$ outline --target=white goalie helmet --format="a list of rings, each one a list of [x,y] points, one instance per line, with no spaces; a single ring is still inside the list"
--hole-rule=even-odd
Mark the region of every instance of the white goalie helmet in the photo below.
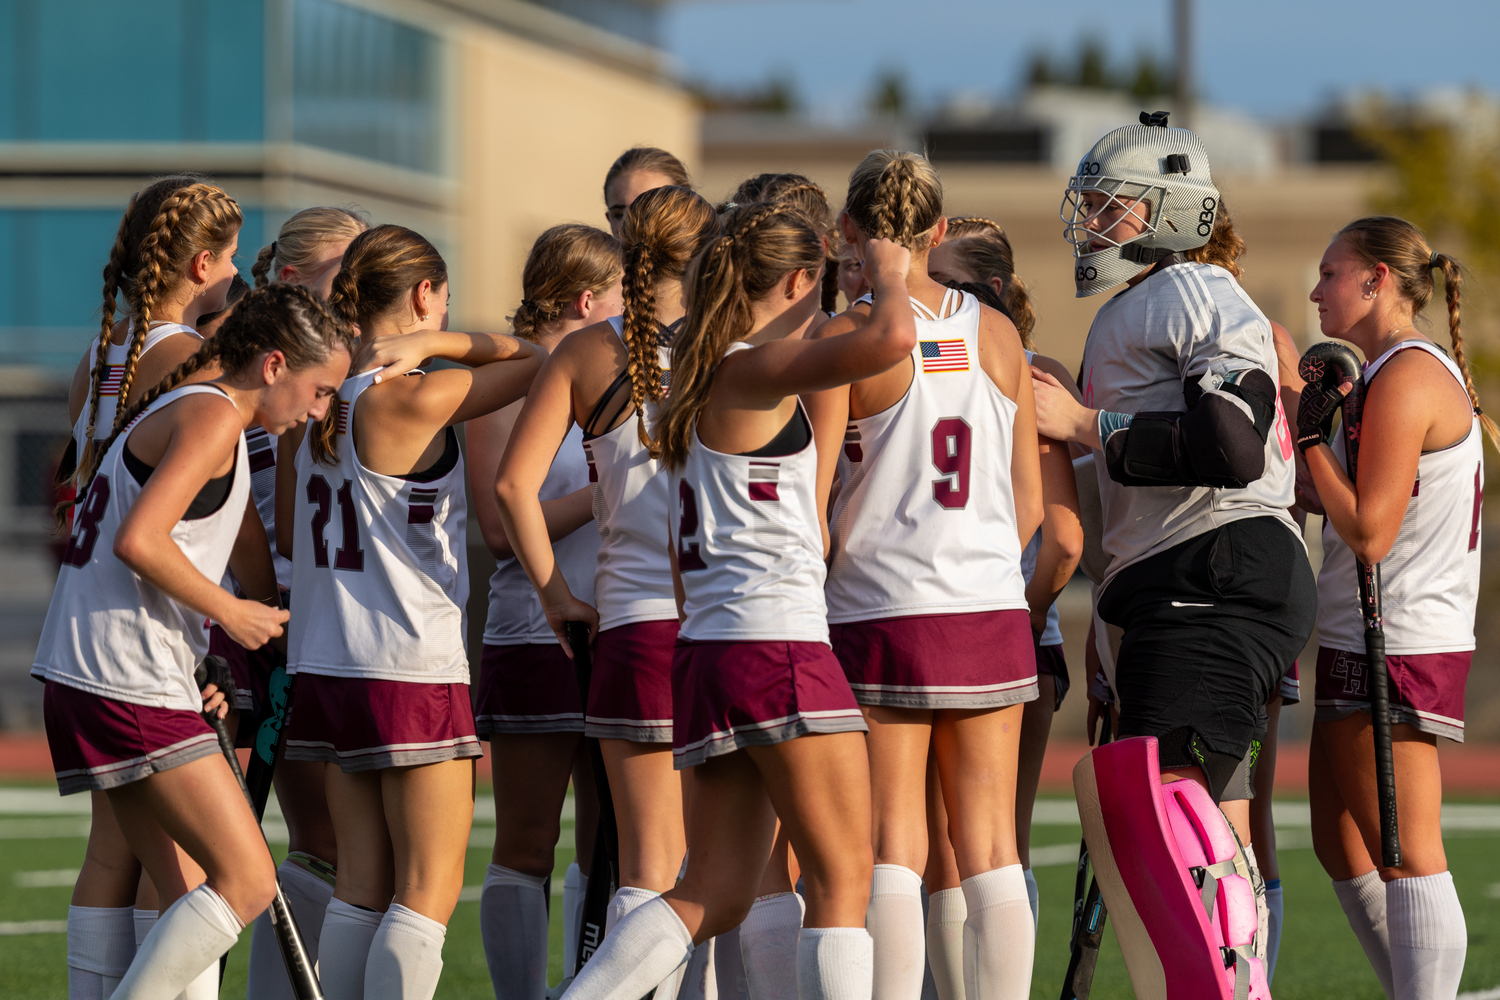
[[[1167,112],[1141,113],[1141,124],[1110,131],[1083,157],[1068,184],[1060,214],[1065,224],[1064,237],[1074,246],[1076,295],[1081,298],[1102,292],[1132,278],[1173,252],[1201,247],[1209,241],[1216,219],[1221,195],[1211,179],[1206,149],[1197,135],[1186,129],[1166,126]],[[1113,208],[1128,209],[1143,202],[1147,207],[1144,232],[1121,240],[1112,234],[1125,214],[1101,230],[1089,226],[1101,213]]]

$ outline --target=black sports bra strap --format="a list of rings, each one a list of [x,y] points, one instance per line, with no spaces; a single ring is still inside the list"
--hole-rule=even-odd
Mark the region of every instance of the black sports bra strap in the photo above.
[[[583,431],[585,437],[595,437],[600,432],[595,429],[599,426],[599,419],[608,403],[629,380],[628,367],[616,377],[599,399],[584,426]],[[602,426],[609,428],[624,409],[623,403],[611,419]]]

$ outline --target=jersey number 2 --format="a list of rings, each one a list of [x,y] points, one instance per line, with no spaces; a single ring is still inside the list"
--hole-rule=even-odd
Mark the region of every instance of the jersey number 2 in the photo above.
[[[688,572],[708,568],[701,555],[699,543],[683,541],[697,535],[699,530],[699,516],[695,491],[685,480],[679,480],[679,526],[677,548],[677,556],[679,572]]]
[[[95,475],[85,502],[75,509],[75,522],[74,531],[66,545],[62,559],[63,564],[81,568],[88,564],[100,535],[99,523],[106,511],[111,489],[108,475]]]
[[[938,420],[931,430],[932,464],[944,476],[932,481],[934,500],[945,509],[964,509],[969,498],[972,428],[962,418],[950,417]]]
[[[357,512],[352,496],[352,483],[345,481],[336,493],[341,516],[343,545],[336,550],[334,567],[343,570],[362,571],[364,567],[364,553],[359,543],[359,529]],[[316,506],[311,524],[315,566],[322,568],[328,567],[327,544],[324,535],[329,519],[331,505],[335,495],[326,479],[320,475],[313,475],[308,481],[306,491],[308,502]]]

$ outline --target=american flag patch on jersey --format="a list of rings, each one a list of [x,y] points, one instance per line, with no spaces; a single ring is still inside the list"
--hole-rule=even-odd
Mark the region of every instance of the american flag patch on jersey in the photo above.
[[[970,368],[966,345],[963,339],[936,341],[920,341],[919,346],[922,359],[922,369],[924,373],[959,371],[966,371]]]
[[[101,397],[118,395],[123,379],[124,365],[109,365],[99,387],[99,393]]]
[[[342,435],[347,434],[348,417],[350,408],[350,402],[345,400],[338,400],[337,434]]]

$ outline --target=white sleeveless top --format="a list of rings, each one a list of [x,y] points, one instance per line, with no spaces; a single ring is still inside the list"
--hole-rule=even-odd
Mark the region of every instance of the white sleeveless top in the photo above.
[[[275,521],[276,466],[279,435],[272,435],[259,425],[254,425],[245,432],[251,479],[251,496],[266,530],[278,586],[289,588],[291,584],[292,564],[276,550]]]
[[[192,674],[208,650],[208,635],[203,617],[143,580],[112,552],[117,529],[143,488],[125,464],[124,453],[129,433],[122,432],[105,456],[82,504],[75,508],[74,525],[40,639],[31,675],[128,703],[197,712],[202,703]],[[238,441],[229,494],[217,510],[205,517],[178,521],[169,534],[192,565],[208,580],[222,578],[242,521],[251,484],[243,434]],[[186,396],[198,393],[222,393],[218,388],[202,382],[166,392],[130,425]]]
[[[1467,435],[1452,446],[1420,455],[1417,476],[1402,524],[1392,548],[1380,565],[1380,585],[1387,652],[1391,654],[1423,654],[1475,649],[1474,623],[1480,577],[1482,494],[1484,473],[1482,429],[1476,414]],[[1318,580],[1318,633],[1321,646],[1362,654],[1365,650],[1354,553],[1325,519],[1322,536],[1324,557]],[[1391,357],[1403,349],[1421,349],[1438,358],[1462,387],[1465,381],[1454,362],[1428,341],[1409,341],[1397,344],[1365,367],[1367,385]],[[1341,467],[1345,464],[1344,437],[1339,433],[1333,446]]]
[[[912,353],[913,381],[902,399],[881,413],[849,422],[839,462],[842,486],[831,521],[832,549],[827,589],[828,621],[840,623],[924,614],[966,613],[1027,607],[1011,479],[1011,462],[1016,406],[978,365],[980,306],[975,296],[949,289],[936,314],[914,299],[918,342]]]
[[[676,503],[671,505],[670,532],[675,541],[685,600],[685,619],[680,635],[693,641],[829,641],[824,593],[825,570],[816,489],[816,450],[811,440],[800,452],[775,458],[722,454],[704,446],[695,431],[685,465],[673,475]],[[799,401],[794,419],[807,420]],[[726,353],[750,347],[738,341]]]
[[[600,538],[594,582],[594,591],[601,630],[640,621],[676,620],[677,613],[667,549],[670,478],[639,440],[636,417],[632,415],[617,427],[582,441],[593,495],[593,511]],[[658,360],[664,374],[670,372],[670,350],[658,348]],[[645,413],[648,429],[657,417],[657,404],[649,404]],[[611,317],[609,322],[623,342],[623,318]]]
[[[513,557],[499,561],[490,581],[489,602],[484,639],[486,645],[557,644],[557,637],[547,624],[537,592],[518,560]],[[553,543],[554,558],[572,594],[582,602],[594,604],[595,569],[600,545],[599,533],[587,523]],[[589,485],[589,470],[582,448],[582,430],[574,424],[560,446],[538,493],[538,499],[544,501],[561,498]]]
[[[452,469],[432,481],[417,481],[375,473],[363,466],[356,455],[352,428],[359,395],[373,384],[374,370],[343,381],[336,402],[338,459],[333,466],[314,462],[307,437],[297,451],[291,618],[289,632],[288,672],[425,683],[468,683],[465,607],[468,595],[464,465],[461,456]]]
[[[95,427],[94,440],[104,440],[110,436],[119,404],[119,391],[129,350],[127,332],[127,343],[120,345],[108,343],[106,357],[106,370],[100,387]],[[167,337],[178,334],[188,334],[202,339],[192,327],[173,323],[164,323],[149,328],[142,346],[141,357]],[[81,456],[84,448],[89,415],[89,407],[87,401],[72,430],[78,456]],[[90,372],[97,361],[100,340],[97,336],[91,344],[89,351]],[[128,330],[134,330],[132,321]]]

